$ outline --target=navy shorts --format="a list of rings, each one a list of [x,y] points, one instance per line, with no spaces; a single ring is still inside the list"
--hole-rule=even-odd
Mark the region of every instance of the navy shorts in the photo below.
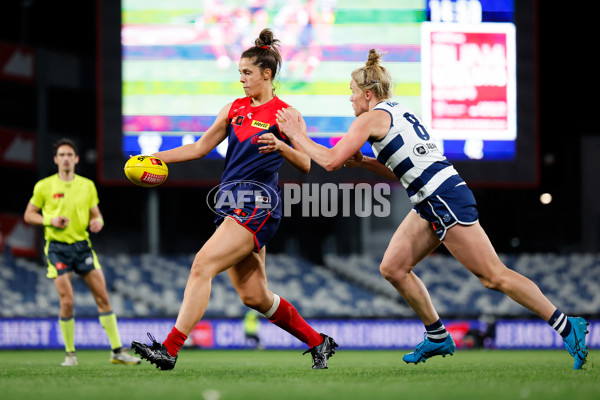
[[[252,210],[247,208],[240,208],[225,210],[227,211],[220,210],[221,217],[215,220],[217,228],[225,218],[229,218],[235,221],[253,234],[255,245],[255,251],[259,252],[274,235],[277,230],[281,219],[279,215],[266,210],[257,207]]]
[[[414,206],[413,209],[423,218],[431,223],[434,230],[440,240],[443,240],[448,229],[457,224],[466,225],[472,225],[478,221],[478,213],[475,199],[471,191],[466,184],[460,184],[451,189],[439,194],[434,194]]]
[[[84,275],[95,269],[101,269],[98,259],[88,240],[84,240],[70,244],[66,243],[51,241],[46,243],[45,252],[48,266],[47,273],[47,278],[55,278],[65,273],[74,272],[80,275]]]

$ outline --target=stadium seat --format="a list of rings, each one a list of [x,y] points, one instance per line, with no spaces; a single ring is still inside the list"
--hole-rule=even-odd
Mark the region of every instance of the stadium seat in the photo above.
[[[331,254],[326,256],[324,265],[316,265],[304,259],[283,254],[269,254],[266,260],[270,289],[286,298],[307,318],[414,318],[415,314],[379,272],[380,257],[365,255],[340,256]],[[152,256],[145,254],[98,254],[102,263],[113,308],[119,317],[174,317],[178,313],[194,254]],[[500,256],[507,266],[527,276],[539,285],[548,298],[568,314],[596,314],[600,307],[600,255],[594,254],[524,254]],[[476,317],[484,314],[500,316],[531,316],[529,312],[503,294],[486,289],[479,281],[452,257],[444,255],[430,255],[414,269],[428,287],[435,306],[443,316]],[[45,266],[24,258],[15,258],[9,262],[0,253],[0,317],[41,317],[56,316],[59,307],[58,296],[51,280],[45,278]],[[205,314],[207,318],[241,318],[247,309],[240,300],[226,274],[222,273],[213,279],[211,300]],[[75,291],[75,315],[79,317],[97,317],[97,310],[93,297],[80,277],[73,276],[73,284]]]

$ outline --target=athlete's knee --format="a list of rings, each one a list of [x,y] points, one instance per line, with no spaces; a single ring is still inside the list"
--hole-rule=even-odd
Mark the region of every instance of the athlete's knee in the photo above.
[[[192,264],[190,272],[190,277],[195,279],[206,280],[211,280],[216,274],[213,267],[213,263],[210,258],[211,257],[206,256],[204,251],[200,250],[196,255]]]
[[[213,277],[209,272],[207,269],[205,264],[193,262],[190,272],[190,279],[207,280],[211,280]]]
[[[104,292],[96,297],[96,301],[99,312],[103,313],[106,312],[111,311],[112,309],[109,297],[107,292]]]
[[[382,276],[387,280],[391,282],[397,282],[401,281],[406,278],[412,269],[413,268],[405,264],[400,260],[389,260],[384,257],[380,265],[379,269]]]
[[[379,270],[382,276],[387,280],[389,280],[394,274],[395,270],[391,264],[387,263],[384,263],[383,260],[379,267]]]
[[[496,291],[504,292],[509,278],[507,273],[508,269],[504,268],[501,270],[492,272],[485,275],[478,275],[477,277],[486,288]]]
[[[73,313],[74,305],[74,301],[73,296],[63,295],[59,297],[59,301],[61,312],[61,314],[68,315],[72,315]]]

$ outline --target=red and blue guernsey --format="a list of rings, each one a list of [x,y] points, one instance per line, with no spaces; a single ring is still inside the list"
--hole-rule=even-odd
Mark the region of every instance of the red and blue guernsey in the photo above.
[[[228,116],[228,147],[220,187],[213,200],[217,214],[215,222],[218,226],[226,216],[235,220],[254,234],[257,249],[261,248],[276,231],[281,216],[281,191],[278,184],[278,171],[285,159],[277,152],[259,153],[259,148],[264,145],[256,142],[262,134],[271,133],[276,137],[289,145],[289,141],[279,130],[276,120],[276,111],[290,106],[275,96],[272,100],[259,106],[252,106],[250,97],[239,98],[232,103]]]

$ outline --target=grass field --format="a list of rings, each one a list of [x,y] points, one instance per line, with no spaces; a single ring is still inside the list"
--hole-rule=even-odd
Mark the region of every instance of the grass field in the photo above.
[[[111,365],[108,361],[109,351],[78,351],[79,366],[70,368],[60,366],[64,353],[60,351],[0,351],[0,397],[7,400],[22,399],[66,400],[71,399],[161,399],[165,400],[186,399],[206,400],[231,399],[368,399],[372,400],[387,399],[573,399],[600,399],[600,369],[594,367],[592,351],[583,371],[572,371],[572,360],[565,351],[459,351],[452,357],[430,359],[426,364],[408,365],[401,361],[401,352],[385,351],[340,351],[329,361],[329,370],[310,370],[310,356],[293,351],[206,351],[185,349],[180,355],[176,368],[171,371],[161,371],[145,362],[138,366]]]

